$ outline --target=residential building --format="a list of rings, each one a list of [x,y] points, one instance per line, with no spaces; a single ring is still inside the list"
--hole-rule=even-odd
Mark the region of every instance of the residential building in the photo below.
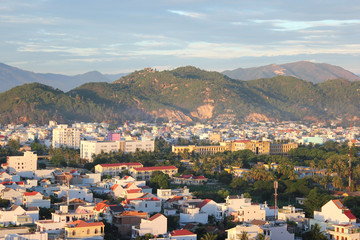
[[[104,230],[105,226],[103,222],[86,222],[82,220],[76,220],[78,221],[71,222],[66,224],[65,229],[65,237],[68,239],[82,239],[98,237],[103,237],[104,235]]]
[[[78,149],[80,148],[81,134],[80,130],[76,128],[72,128],[67,126],[68,125],[58,125],[57,128],[53,129],[52,134],[52,146],[55,148],[63,147],[67,147],[71,148]]]
[[[99,164],[95,166],[95,173],[99,173],[102,175],[107,175],[116,176],[122,172],[126,170],[130,171],[135,168],[140,168],[144,166],[141,163],[137,162],[134,163],[121,163],[103,164]]]
[[[11,174],[15,172],[33,171],[37,170],[37,160],[38,158],[36,153],[29,151],[25,152],[23,156],[8,156],[7,158],[7,162],[6,167],[9,173]]]
[[[141,219],[144,219],[148,218],[148,213],[144,212],[132,211],[126,211],[122,213],[114,216],[113,221],[114,226],[117,228],[119,233],[121,237],[130,237],[132,233],[132,227],[141,223]]]
[[[14,225],[21,225],[32,224],[39,219],[39,208],[37,207],[29,207],[24,209],[23,207],[15,205],[13,205],[7,209],[4,209],[0,210],[0,224],[2,224],[7,227],[10,223]]]
[[[167,218],[162,214],[158,213],[148,219],[141,219],[141,223],[137,226],[133,226],[132,229],[132,238],[136,238],[138,236],[142,236],[149,233],[156,236],[161,234],[166,234],[167,232]]]
[[[352,214],[350,210],[344,206],[340,200],[331,200],[321,207],[321,211],[314,211],[314,221],[326,222],[330,222],[336,224],[343,224],[356,223],[356,217]],[[312,222],[311,219],[310,222]]]
[[[150,177],[154,171],[160,171],[164,173],[169,175],[171,177],[177,173],[179,169],[174,166],[159,166],[157,167],[143,167],[130,169],[130,172],[131,176],[138,180],[150,180]]]
[[[169,233],[169,239],[174,240],[197,240],[197,235],[188,230],[184,229],[179,229],[181,230],[173,230],[173,231]]]
[[[327,232],[329,235],[330,239],[339,240],[359,240],[360,238],[360,227],[352,223],[350,224],[337,224],[331,225]]]
[[[135,150],[145,151],[149,151],[153,152],[155,147],[155,141],[153,140],[141,139],[143,140],[139,140],[125,141],[125,147],[124,152],[127,153],[133,153],[137,151]]]
[[[23,195],[22,203],[27,207],[35,207],[50,208],[50,199],[43,199],[43,195],[41,193],[34,191],[32,192],[24,192]]]
[[[150,213],[148,214],[156,213],[161,211],[161,200],[151,194],[147,194],[143,197],[134,199],[128,199],[124,200],[123,204],[125,208],[136,209],[134,210]]]
[[[102,141],[104,142],[97,141],[88,141],[82,140],[80,144],[80,157],[81,159],[85,159],[92,163],[93,159],[93,156],[99,154],[103,152],[104,153],[116,152],[120,150],[125,147],[121,147],[121,144],[125,143],[124,142],[116,141]]]
[[[271,143],[270,146],[270,155],[288,155],[288,153],[291,149],[295,149],[298,148],[298,144],[296,143]]]
[[[184,188],[176,189],[157,189],[157,196],[162,200],[166,200],[171,199],[176,196],[191,196],[191,193],[190,193],[188,188],[185,186]]]
[[[174,183],[176,184],[193,185],[202,185],[206,183],[208,179],[203,176],[195,176],[192,174],[189,175],[183,175],[176,177],[173,178]]]

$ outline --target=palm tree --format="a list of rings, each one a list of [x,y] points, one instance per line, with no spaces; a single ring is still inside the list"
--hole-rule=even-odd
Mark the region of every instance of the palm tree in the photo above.
[[[241,234],[240,234],[237,236],[241,239],[239,240],[248,240],[249,238],[249,236],[247,232],[246,231],[242,231]]]
[[[256,240],[265,240],[265,235],[260,233],[259,233],[256,238]]]
[[[217,235],[215,235],[212,233],[206,233],[202,238],[201,236],[200,240],[216,240],[217,239]]]
[[[321,230],[320,226],[317,224],[313,225],[312,225],[310,230],[307,232],[303,234],[303,239],[306,240],[326,240],[327,238],[323,233]]]

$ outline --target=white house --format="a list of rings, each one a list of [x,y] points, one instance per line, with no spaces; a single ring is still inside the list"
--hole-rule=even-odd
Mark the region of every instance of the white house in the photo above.
[[[136,239],[136,236],[142,236],[148,233],[149,233],[153,235],[158,235],[167,233],[167,218],[163,215],[159,213],[158,213],[148,219],[141,219],[141,222],[139,226],[133,226],[132,229],[132,237]]]
[[[27,192],[23,193],[23,197],[22,201],[25,206],[28,207],[37,207],[50,208],[50,200],[48,199],[43,199],[43,195],[40,193],[35,191],[33,192]]]
[[[84,188],[72,186],[71,185],[69,189],[67,186],[61,186],[60,189],[61,190],[57,192],[57,196],[60,198],[65,198],[69,197],[69,199],[77,198],[89,202],[93,202],[93,195],[88,188]]]
[[[340,224],[356,223],[356,217],[352,214],[350,210],[344,206],[340,200],[331,200],[321,207],[321,211],[314,211],[314,220],[321,221],[326,222],[324,221]]]
[[[26,210],[20,206],[14,205],[7,209],[0,210],[0,223],[5,225],[6,226],[11,223],[11,224],[18,225],[31,224],[33,223],[39,219],[39,208],[37,207],[30,207]]]
[[[125,205],[125,207],[133,209],[137,211],[139,211],[146,212],[150,214],[152,213],[156,213],[161,211],[161,200],[151,194],[145,194],[143,197],[134,199],[128,199],[124,201]]]
[[[197,240],[197,235],[188,230],[184,229],[179,229],[181,230],[174,230],[170,233],[169,234],[169,239],[176,240]]]
[[[157,189],[157,196],[162,200],[167,200],[172,198],[176,196],[191,196],[191,193],[190,193],[188,188],[186,187],[178,189]]]

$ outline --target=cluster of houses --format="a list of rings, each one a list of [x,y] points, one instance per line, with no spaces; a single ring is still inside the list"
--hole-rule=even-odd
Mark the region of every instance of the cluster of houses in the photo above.
[[[360,239],[360,227],[356,222],[356,217],[338,200],[331,200],[322,207],[320,211],[315,211],[312,219],[306,218],[302,210],[289,205],[279,209],[266,203],[254,203],[251,198],[247,198],[242,195],[228,195],[221,204],[210,199],[201,199],[194,197],[186,186],[175,189],[159,189],[155,192],[146,184],[152,172],[161,171],[169,175],[174,183],[185,185],[204,185],[207,180],[204,176],[184,175],[175,177],[177,170],[175,166],[152,167],[145,167],[140,163],[117,163],[115,164],[100,164],[95,167],[95,173],[86,173],[79,169],[64,169],[21,171],[14,171],[9,174],[9,164],[3,166],[8,170],[0,172],[0,198],[9,200],[10,205],[0,210],[0,224],[6,228],[2,235],[0,230],[0,238],[9,239],[103,239],[105,234],[105,223],[110,224],[114,229],[119,239],[131,239],[148,234],[153,234],[158,239],[185,239],[194,240],[198,238],[195,233],[196,227],[215,221],[223,221],[226,217],[237,223],[235,228],[225,229],[229,240],[239,239],[243,231],[248,234],[249,239],[256,239],[261,233],[267,239],[281,239],[288,240],[295,239],[295,234],[308,230],[311,225],[318,224],[330,239],[348,240],[355,239]],[[168,218],[178,218],[178,226],[176,230],[168,230]],[[54,209],[50,218],[43,218],[40,209]],[[24,232],[23,226],[35,226],[32,233]],[[210,230],[215,233],[220,230],[214,227]],[[289,221],[295,222],[297,227],[288,224]],[[119,176],[125,169],[128,175]],[[101,178],[106,175],[112,175],[112,178]],[[106,196],[106,200],[95,196]]]

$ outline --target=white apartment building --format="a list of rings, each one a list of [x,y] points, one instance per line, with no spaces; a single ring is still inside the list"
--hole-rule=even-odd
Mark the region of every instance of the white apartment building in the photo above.
[[[57,128],[53,129],[52,133],[53,135],[52,142],[52,146],[56,148],[58,148],[62,146],[67,147],[78,149],[80,148],[81,133],[79,129],[75,128],[71,128],[66,125],[58,125]]]
[[[11,175],[14,171],[15,172],[34,171],[37,170],[37,158],[38,160],[37,154],[34,153],[30,151],[24,152],[24,156],[8,156],[7,159],[7,163],[5,166]]]
[[[115,152],[119,151],[121,148],[121,142],[119,141],[106,141],[102,142],[98,141],[81,141],[80,148],[80,158],[85,159],[92,163],[93,159],[93,155],[97,155],[101,153],[102,152],[106,153]]]
[[[134,153],[138,149],[142,151],[154,151],[155,145],[155,141],[153,140],[136,140],[134,141],[126,141],[125,143],[125,147],[124,152],[129,153]]]

